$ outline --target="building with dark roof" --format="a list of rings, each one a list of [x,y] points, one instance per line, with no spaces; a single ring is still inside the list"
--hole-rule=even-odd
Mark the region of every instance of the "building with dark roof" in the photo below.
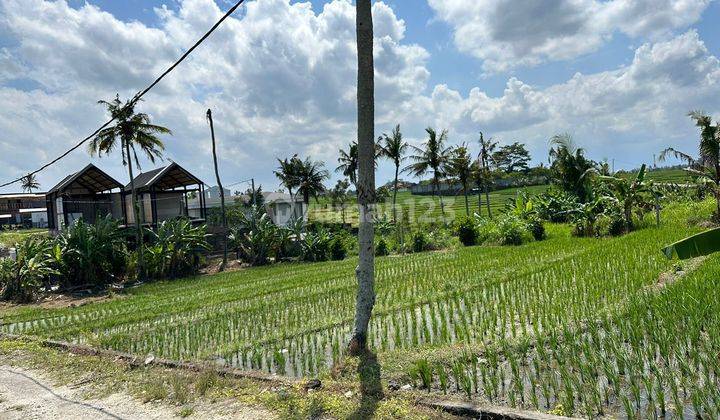
[[[48,216],[48,229],[53,230],[59,230],[81,218],[89,223],[94,223],[98,217],[104,217],[109,214],[116,219],[124,220],[122,189],[123,185],[93,164],[89,164],[84,168],[66,177],[46,193],[46,204]]]
[[[200,222],[205,220],[206,215],[204,198],[201,199],[200,211],[196,214],[190,214],[188,210],[188,194],[195,192],[197,196],[204,197],[204,183],[177,163],[173,162],[166,166],[142,173],[135,177],[134,182],[138,197],[143,224],[156,226],[163,221],[180,217],[185,217]],[[126,224],[134,224],[135,220],[131,196],[132,184],[127,184],[124,189],[125,201]]]
[[[81,170],[66,177],[50,190],[45,196],[48,218],[48,228],[57,231],[81,218],[88,223],[94,223],[98,218],[109,215],[127,225],[135,225],[135,220],[132,199],[132,184],[124,186],[91,163]],[[204,189],[203,182],[173,161],[170,165],[139,174],[135,177],[134,182],[140,207],[141,223],[154,228],[162,221],[180,217],[189,217],[197,221],[204,221],[205,215],[204,199],[199,213],[194,218],[188,213],[187,199],[188,193],[197,192],[202,196]]]

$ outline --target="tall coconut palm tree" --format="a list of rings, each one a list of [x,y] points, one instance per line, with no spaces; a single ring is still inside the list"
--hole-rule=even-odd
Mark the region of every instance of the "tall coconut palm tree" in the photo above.
[[[393,222],[397,222],[396,205],[396,201],[398,189],[398,178],[401,164],[405,159],[405,154],[409,146],[407,142],[403,141],[399,123],[393,130],[390,136],[384,133],[379,139],[379,147],[380,155],[393,162],[395,170],[392,211],[393,215]]]
[[[433,194],[439,196],[442,215],[444,221],[445,217],[444,205],[441,193],[439,195],[439,187],[441,178],[445,176],[449,155],[452,148],[444,146],[447,139],[447,130],[443,130],[439,135],[434,128],[429,127],[425,129],[429,137],[422,147],[410,146],[416,154],[409,156],[409,160],[413,162],[402,170],[408,172],[417,177],[420,177],[432,171],[433,181]]]
[[[448,175],[456,178],[458,182],[462,185],[465,203],[466,215],[470,216],[468,196],[468,188],[473,177],[473,161],[469,153],[467,146],[464,144],[457,147],[451,151],[448,166]]]
[[[313,162],[310,158],[306,158],[303,162],[298,159],[297,168],[297,190],[299,194],[302,194],[305,205],[308,206],[311,197],[318,199],[319,194],[325,191],[324,181],[330,178],[328,171],[324,169],[324,164],[321,162]]]
[[[130,180],[132,202],[136,228],[136,238],[139,254],[139,277],[142,281],[145,277],[143,255],[142,214],[138,202],[133,173],[133,160],[139,169],[140,163],[138,157],[138,148],[153,164],[157,158],[162,159],[164,144],[158,135],[171,135],[172,131],[165,127],[152,124],[150,118],[147,114],[135,112],[136,101],[128,101],[123,104],[118,94],[114,100],[107,101],[102,100],[97,103],[105,106],[108,112],[115,121],[114,125],[108,127],[102,130],[90,141],[88,149],[91,156],[101,156],[111,154],[116,148],[120,148],[123,165],[127,167]]]
[[[299,167],[301,162],[295,154],[292,158],[278,159],[279,166],[277,170],[274,171],[275,176],[279,179],[281,184],[287,189],[292,201],[293,201],[293,190],[299,186],[299,182],[298,178],[299,174]]]
[[[342,149],[339,150],[338,165],[335,170],[336,173],[340,173],[349,179],[351,183],[355,186],[357,185],[358,169],[358,143],[354,141],[349,144],[348,152]],[[377,168],[377,162],[382,152],[378,144],[375,144],[374,151],[374,164]]]
[[[358,237],[359,249],[359,261],[356,271],[358,286],[354,330],[348,347],[351,353],[361,354],[367,349],[368,327],[375,301],[374,280],[374,229],[375,177],[374,92],[373,31],[373,22],[371,10],[371,0],[356,0],[356,37],[358,60],[357,86],[358,178],[357,188],[358,192],[359,227]]]
[[[357,184],[358,154],[358,147],[357,142],[352,141],[347,152],[342,149],[339,150],[338,165],[335,170],[335,172],[339,173],[348,178],[353,185]]]
[[[29,174],[25,176],[24,176],[21,181],[22,185],[22,190],[31,193],[35,190],[39,189],[40,185],[36,178],[37,177],[33,174]]]
[[[478,158],[478,162],[476,166],[475,179],[476,184],[478,187],[478,211],[480,211],[480,190],[483,189],[485,194],[488,217],[492,217],[489,192],[492,181],[492,173],[490,165],[491,161],[491,157],[496,148],[498,143],[491,138],[485,139],[484,134],[480,132],[479,144],[481,149]]]
[[[703,111],[693,111],[688,114],[695,122],[701,133],[699,147],[699,156],[697,159],[685,153],[676,150],[672,148],[668,148],[662,151],[659,157],[662,162],[670,155],[687,163],[686,171],[698,177],[698,181],[704,184],[711,189],[716,199],[716,212],[715,216],[716,220],[720,220],[720,122],[713,125],[712,118]]]

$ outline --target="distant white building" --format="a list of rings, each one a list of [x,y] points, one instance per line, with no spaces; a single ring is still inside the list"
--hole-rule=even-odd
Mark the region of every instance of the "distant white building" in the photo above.
[[[47,227],[48,219],[45,196],[45,193],[14,193],[12,194],[0,194],[0,228],[4,225],[41,228]]]
[[[307,222],[307,213],[308,208],[303,201],[302,197],[296,196],[291,199],[290,195],[285,193],[271,192],[263,192],[264,206],[268,215],[276,225],[281,226],[286,225],[293,217],[300,218]],[[206,208],[216,208],[221,206],[221,201],[219,195],[219,189],[215,187],[215,194],[211,197],[206,194],[205,201]],[[226,190],[226,205],[232,205],[238,202],[247,202],[250,198],[247,194],[239,195],[231,195]],[[198,197],[192,197],[188,199],[188,210],[191,217],[199,214],[200,204]]]
[[[218,201],[220,198],[220,190],[218,186],[211,186],[206,189],[205,190],[205,198],[209,200],[217,199]],[[227,197],[231,197],[231,193],[229,189],[225,188],[223,188],[224,193],[226,198]]]

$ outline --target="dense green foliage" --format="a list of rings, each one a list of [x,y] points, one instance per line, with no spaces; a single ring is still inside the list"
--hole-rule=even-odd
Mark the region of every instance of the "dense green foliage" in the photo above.
[[[462,217],[457,222],[457,234],[460,241],[464,246],[472,246],[477,244],[478,234],[477,228],[475,223],[472,218],[468,217]]]
[[[15,260],[9,259],[0,259],[0,297],[4,300],[10,300],[20,303],[25,303],[33,301],[43,284],[50,275],[56,274],[57,258],[56,250],[49,239],[38,237],[28,237],[21,243],[17,244],[17,255]]]
[[[148,232],[152,242],[147,248],[145,256],[148,260],[146,267],[150,276],[157,279],[174,278],[194,273],[199,266],[201,252],[209,250],[210,247],[206,240],[205,226],[194,227],[187,219],[173,219],[162,222],[156,230]]]
[[[136,280],[138,261],[140,254],[137,249],[130,253],[127,246],[127,232],[119,226],[119,222],[108,216],[97,220],[95,224],[88,224],[81,219],[68,226],[54,238],[37,235],[27,236],[24,241],[17,244],[17,262],[6,259],[0,260],[0,288],[2,299],[28,302],[35,299],[42,285],[48,288],[57,286],[60,291],[87,289],[102,290],[109,284]],[[201,254],[210,248],[206,238],[204,226],[194,227],[187,219],[166,220],[154,231],[148,229],[145,233],[150,240],[144,244],[145,265],[151,278],[158,279],[173,278],[194,273],[201,263]]]
[[[124,274],[127,255],[126,236],[119,226],[119,222],[109,216],[98,219],[95,224],[89,224],[79,220],[70,225],[59,234],[55,241],[59,249],[60,261],[60,285],[67,288],[80,286],[91,287],[100,286],[117,281],[116,275]]]

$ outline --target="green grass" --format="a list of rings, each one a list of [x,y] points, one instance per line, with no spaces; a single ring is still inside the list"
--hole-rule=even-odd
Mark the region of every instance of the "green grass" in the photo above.
[[[8,247],[14,247],[16,243],[21,242],[26,238],[31,236],[40,235],[46,235],[48,231],[45,229],[24,229],[20,230],[10,230],[0,231],[0,245]]]
[[[369,339],[380,360],[383,377],[429,384],[434,393],[450,391],[505,405],[593,416],[601,412],[633,414],[637,404],[641,417],[649,417],[663,395],[667,410],[680,405],[688,416],[698,412],[713,418],[720,400],[718,363],[720,315],[718,259],[713,257],[697,271],[661,290],[655,286],[660,275],[675,267],[660,253],[660,247],[700,230],[687,224],[688,216],[709,213],[713,203],[671,205],[664,211],[662,227],[648,226],[626,236],[602,239],[571,237],[567,225],[548,225],[549,239],[516,247],[472,247],[448,251],[378,258],[376,269],[377,300]],[[344,347],[352,329],[356,287],[354,272],[357,260],[311,264],[283,264],[172,282],[149,284],[129,291],[125,298],[52,311],[29,306],[4,312],[0,330],[83,343],[144,355],[177,359],[222,361],[235,366],[300,376],[323,375],[332,365],[343,360]]]
[[[692,183],[692,178],[688,173],[688,172],[682,169],[668,168],[661,168],[647,171],[646,178],[660,183],[668,183],[679,184]],[[637,172],[630,172],[626,173],[622,173],[622,176],[630,178],[636,176]]]
[[[431,195],[414,195],[407,191],[398,191],[397,200],[397,213],[400,218],[404,212],[410,219],[411,223],[429,223],[442,221],[442,211],[439,198]],[[511,188],[490,192],[490,199],[491,211],[496,213],[504,208],[509,199],[514,199],[519,191],[525,191],[531,195],[539,194],[547,190],[548,185],[540,185],[518,188]],[[322,199],[318,202],[311,201],[309,216],[309,221],[342,222],[341,211],[332,207],[327,199]],[[460,194],[455,196],[446,196],[442,198],[448,221],[454,220],[456,216],[466,214],[464,196]],[[346,222],[357,226],[358,215],[354,199],[346,210]],[[392,197],[379,206],[378,214],[385,214],[388,219],[392,219]],[[470,215],[478,211],[478,195],[468,196]],[[486,215],[487,213],[484,195],[483,194],[481,214]]]

